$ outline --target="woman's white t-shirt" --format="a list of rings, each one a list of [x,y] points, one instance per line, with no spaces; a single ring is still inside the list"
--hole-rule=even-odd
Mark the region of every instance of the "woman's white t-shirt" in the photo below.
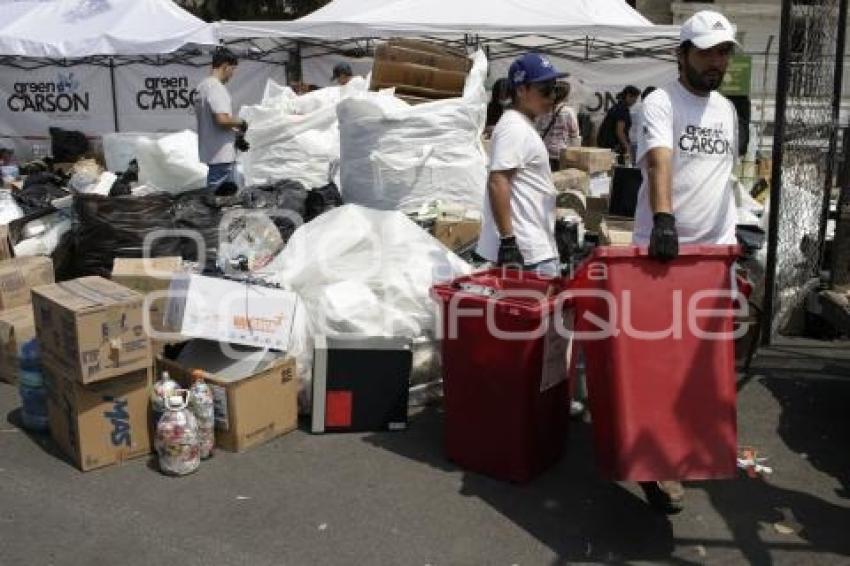
[[[737,219],[734,197],[729,181],[736,158],[737,144],[737,115],[731,102],[715,90],[707,97],[697,96],[686,90],[678,81],[652,92],[643,103],[641,129],[638,133],[638,161],[643,173],[643,182],[638,197],[633,242],[638,245],[648,245],[653,225],[653,215],[650,202],[646,154],[652,148],[665,147],[673,150],[672,173],[672,205],[680,244],[736,244],[735,228]]]
[[[529,118],[517,111],[510,109],[505,112],[493,131],[491,139],[490,171],[501,171],[516,170],[511,183],[510,205],[513,231],[526,264],[534,264],[559,257],[554,238],[556,191],[553,183],[548,153],[543,141]],[[496,261],[499,247],[499,234],[493,216],[488,191],[486,191],[483,212],[482,230],[477,249],[477,253],[489,261]]]

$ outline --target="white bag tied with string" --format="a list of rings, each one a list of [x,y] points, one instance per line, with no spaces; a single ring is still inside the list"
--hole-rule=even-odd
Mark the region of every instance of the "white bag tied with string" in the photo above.
[[[331,181],[338,162],[340,141],[337,121],[336,106],[340,100],[366,91],[368,85],[364,79],[357,77],[343,87],[329,87],[298,96],[288,87],[281,86],[271,80],[267,83],[263,101],[260,105],[243,107],[239,115],[248,122],[249,128],[246,137],[252,148],[240,157],[243,163],[246,185],[269,184],[286,179],[298,181],[310,188],[321,187]]]
[[[344,100],[337,107],[340,132],[341,170],[341,189],[344,201],[382,210],[414,211],[430,201],[439,200],[480,211],[486,185],[486,158],[481,138],[486,116],[486,93],[484,87],[487,71],[487,59],[481,50],[472,56],[473,66],[467,79],[463,97],[438,101],[412,106],[386,93],[367,93]]]

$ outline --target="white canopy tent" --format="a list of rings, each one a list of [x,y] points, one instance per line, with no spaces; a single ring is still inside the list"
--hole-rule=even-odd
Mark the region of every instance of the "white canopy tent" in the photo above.
[[[656,26],[621,0],[468,0],[461,2],[454,0],[334,0],[326,6],[296,21],[286,22],[219,22],[218,35],[225,41],[246,38],[286,38],[310,45],[321,44],[342,51],[349,49],[352,40],[398,37],[420,37],[485,46],[491,59],[514,56],[519,52],[533,49],[576,60],[604,59],[621,56],[625,50],[635,54],[668,53],[678,36],[678,26]]]
[[[431,36],[454,36],[467,34],[490,38],[532,34],[601,37],[623,40],[676,35],[677,26],[656,26],[621,0],[488,0],[484,1],[430,0],[335,0],[322,8],[298,20],[290,22],[220,22],[219,33],[223,39],[250,37],[294,37],[336,40],[364,37]]]
[[[0,0],[0,13],[4,14],[0,27],[0,55],[59,59],[122,55],[147,55],[171,53],[187,45],[214,45],[218,43],[214,25],[206,23],[185,11],[170,0],[48,0],[34,1]]]

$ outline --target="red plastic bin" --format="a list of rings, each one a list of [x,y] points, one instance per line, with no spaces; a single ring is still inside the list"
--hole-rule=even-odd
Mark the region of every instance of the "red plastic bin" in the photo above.
[[[445,447],[448,458],[466,470],[517,483],[527,482],[558,461],[563,453],[567,433],[569,410],[568,370],[566,362],[567,344],[564,325],[555,325],[553,321],[559,310],[558,300],[563,301],[561,279],[544,279],[527,272],[497,269],[478,273],[432,288],[431,295],[441,306],[444,403],[445,409]],[[499,290],[501,295],[489,297],[464,291],[458,287],[464,282]],[[512,333],[510,339],[490,330],[487,312],[489,307],[492,324],[501,332]],[[535,294],[527,297],[506,296],[505,291]],[[452,317],[453,310],[460,316]]]
[[[739,253],[738,246],[683,246],[677,259],[665,264],[648,257],[645,247],[600,248],[580,266],[568,287],[576,306],[577,341],[584,354],[596,460],[600,472],[609,479],[634,481],[718,479],[734,477],[736,470],[736,380],[733,336],[732,266]],[[608,325],[608,337],[590,336]],[[707,317],[698,316],[703,309],[718,311]]]

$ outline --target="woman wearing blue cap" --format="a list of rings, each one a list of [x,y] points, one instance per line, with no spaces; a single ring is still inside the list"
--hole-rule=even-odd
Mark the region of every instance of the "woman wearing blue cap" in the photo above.
[[[515,60],[510,67],[508,77],[511,95],[511,107],[505,111],[492,133],[490,165],[481,236],[477,251],[484,258],[501,266],[513,266],[536,271],[542,275],[555,276],[558,272],[558,255],[554,237],[556,193],[552,178],[548,151],[535,126],[535,119],[551,110],[557,79],[566,75],[558,72],[546,56],[530,52]]]

